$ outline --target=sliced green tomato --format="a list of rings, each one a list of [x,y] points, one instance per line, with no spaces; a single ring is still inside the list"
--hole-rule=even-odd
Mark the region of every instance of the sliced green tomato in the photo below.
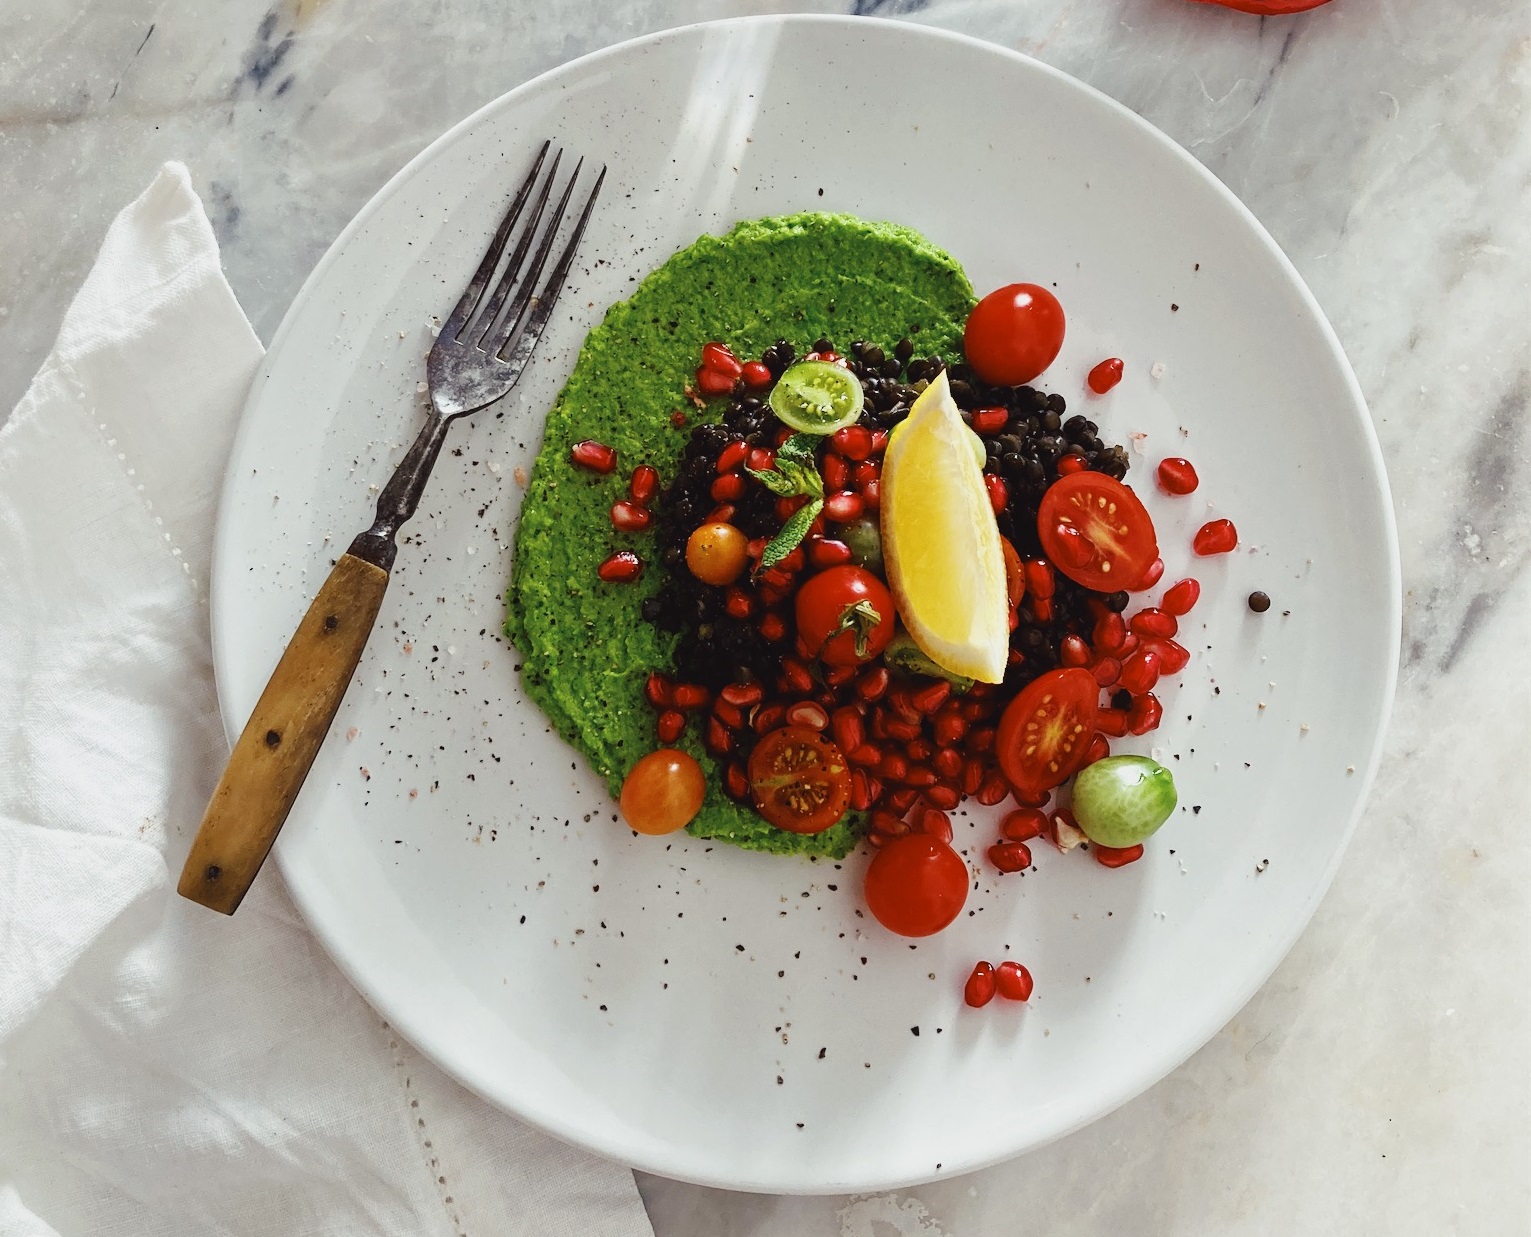
[[[1169,818],[1177,804],[1177,795],[1171,771],[1149,758],[1132,755],[1110,756],[1086,767],[1076,776],[1071,807],[1081,830],[1094,843],[1115,848],[1131,847],[1147,839]]]
[[[778,418],[794,430],[817,435],[827,435],[856,422],[863,408],[864,396],[860,381],[853,373],[833,363],[821,361],[801,361],[789,367],[777,382],[769,398],[770,407]]]

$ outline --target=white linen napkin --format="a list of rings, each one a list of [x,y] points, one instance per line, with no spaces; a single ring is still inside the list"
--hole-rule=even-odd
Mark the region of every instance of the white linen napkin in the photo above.
[[[272,864],[232,920],[209,913],[174,894],[178,871],[228,750],[217,716],[210,661],[206,585],[215,504],[235,423],[262,351],[221,272],[216,241],[184,166],[167,163],[149,189],[118,216],[44,366],[0,434],[0,1234],[20,1235],[398,1235],[519,1234],[621,1237],[652,1233],[630,1172],[534,1132],[458,1087],[399,1040],[340,975],[298,918]]]

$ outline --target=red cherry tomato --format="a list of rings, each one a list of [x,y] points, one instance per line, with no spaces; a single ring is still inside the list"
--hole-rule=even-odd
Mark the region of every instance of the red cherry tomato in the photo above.
[[[965,904],[970,878],[966,863],[950,845],[925,833],[912,833],[886,843],[871,861],[866,874],[864,892],[869,910],[886,929],[903,936],[920,937],[939,932],[956,919]]]
[[[1032,381],[1050,365],[1060,351],[1065,333],[1065,314],[1056,297],[1045,288],[1034,284],[1010,284],[986,295],[969,315],[964,334],[964,351],[968,362],[984,381],[993,385],[1014,386]]]
[[[1196,3],[1215,4],[1248,13],[1269,16],[1294,14],[1310,10],[1329,2],[1329,0],[1191,0]]]
[[[878,577],[860,567],[845,565],[824,570],[810,577],[798,591],[795,605],[798,633],[811,653],[832,667],[862,664],[881,654],[895,633],[895,606],[889,590]]]
[[[1156,535],[1150,516],[1137,496],[1125,485],[1101,473],[1088,471],[1061,476],[1044,494],[1038,513],[1038,532],[1044,551],[1060,572],[1087,588],[1104,592],[1136,588],[1159,556]]]
[[[824,832],[840,820],[849,805],[852,778],[846,760],[835,745],[815,731],[799,726],[786,726],[766,733],[751,753],[748,770],[753,798],[758,810],[774,826],[791,832],[808,834]]]
[[[1097,724],[1100,688],[1093,674],[1080,666],[1052,671],[1037,678],[1013,699],[1002,715],[995,740],[995,753],[1003,773],[1014,788],[1029,793],[1045,791],[1062,784],[1085,764]]]

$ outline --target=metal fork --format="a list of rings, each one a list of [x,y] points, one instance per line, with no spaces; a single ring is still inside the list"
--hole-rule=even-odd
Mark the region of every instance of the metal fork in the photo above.
[[[179,880],[179,894],[227,915],[236,910],[263,863],[313,763],[356,668],[380,608],[397,551],[396,533],[413,516],[452,422],[507,395],[524,372],[560,292],[605,178],[603,166],[547,279],[538,287],[584,164],[579,161],[544,224],[563,151],[554,151],[546,176],[541,175],[552,145],[546,141],[515,195],[468,287],[439,332],[426,363],[431,406],[425,424],[378,497],[374,524],[355,538],[336,564],[285,649],[236,744],[206,810]],[[519,223],[520,235],[502,269],[500,261]]]

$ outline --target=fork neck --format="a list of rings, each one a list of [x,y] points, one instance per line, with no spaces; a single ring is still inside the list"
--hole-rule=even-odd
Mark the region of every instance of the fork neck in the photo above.
[[[431,471],[442,449],[452,419],[442,415],[433,408],[428,411],[426,422],[378,496],[375,521],[371,527],[353,540],[348,552],[387,571],[391,569],[397,550],[395,539],[398,530],[414,515]]]

